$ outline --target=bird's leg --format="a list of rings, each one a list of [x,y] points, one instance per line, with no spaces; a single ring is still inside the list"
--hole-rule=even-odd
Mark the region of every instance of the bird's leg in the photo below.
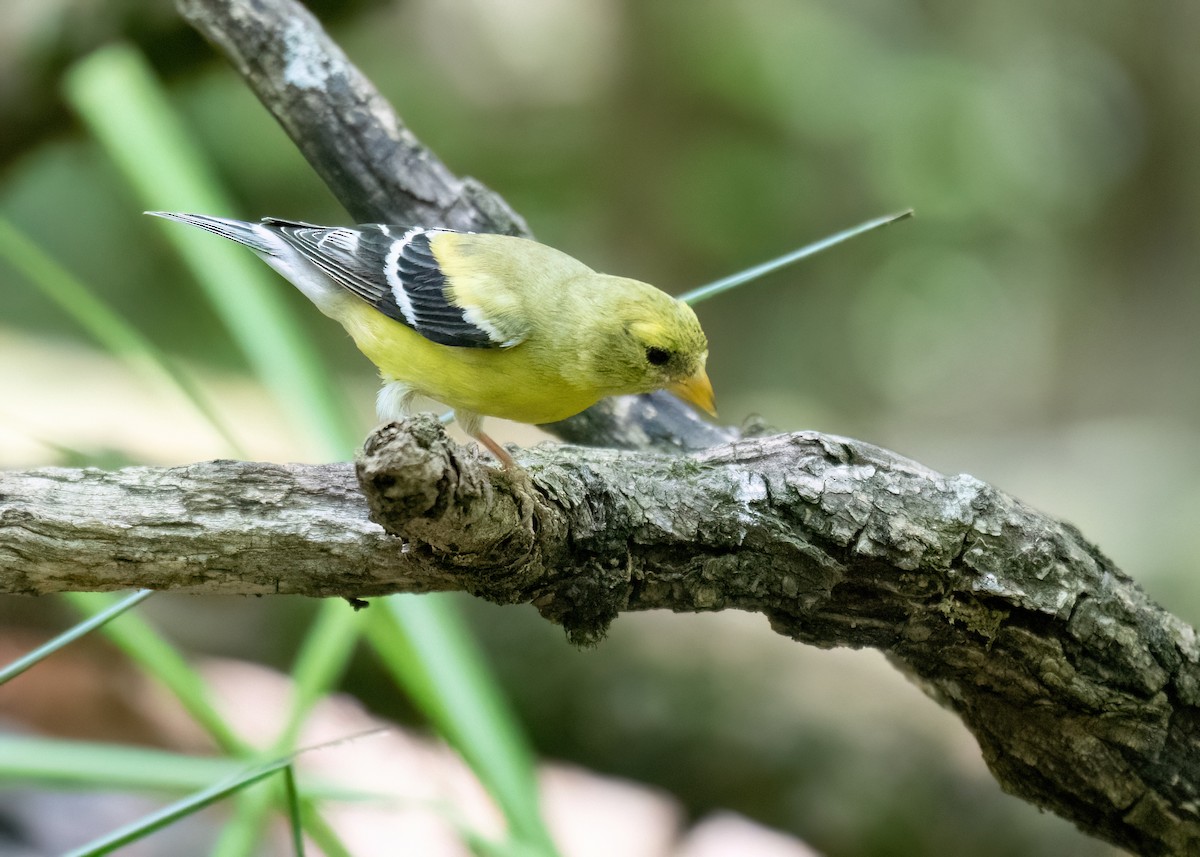
[[[490,451],[501,463],[504,470],[519,470],[519,468],[510,454],[497,442],[484,432],[478,431],[473,436]]]
[[[520,470],[511,456],[503,447],[482,430],[482,415],[460,409],[455,411],[455,417],[461,428],[470,436],[476,439],[500,461],[503,469],[507,471]]]

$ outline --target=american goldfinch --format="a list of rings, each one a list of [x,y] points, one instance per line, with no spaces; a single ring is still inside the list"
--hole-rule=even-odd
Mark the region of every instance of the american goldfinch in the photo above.
[[[708,343],[692,308],[656,288],[635,280],[600,274],[566,254],[533,241],[510,236],[458,232],[444,229],[367,224],[352,228],[320,226],[272,218],[255,223],[195,214],[146,212],[195,226],[247,246],[305,294],[323,313],[341,323],[361,351],[378,367],[383,383],[377,399],[378,416],[385,422],[402,416],[418,393],[451,406],[462,428],[488,448],[507,468],[513,464],[508,452],[480,429],[483,415],[536,424],[553,422],[576,414],[607,396],[667,389],[715,416],[713,391],[705,370]]]

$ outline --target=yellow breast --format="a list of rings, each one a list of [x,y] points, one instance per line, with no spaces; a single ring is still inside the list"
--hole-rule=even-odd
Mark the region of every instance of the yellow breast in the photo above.
[[[582,388],[560,375],[553,359],[541,349],[535,338],[510,348],[459,348],[437,344],[354,298],[335,315],[361,350],[379,369],[385,379],[401,381],[429,397],[454,408],[536,425],[564,419],[591,406],[604,394],[599,390]]]

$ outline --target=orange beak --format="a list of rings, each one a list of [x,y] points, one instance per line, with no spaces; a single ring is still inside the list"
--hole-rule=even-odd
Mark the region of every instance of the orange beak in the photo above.
[[[670,385],[667,389],[682,399],[696,406],[710,415],[716,418],[715,400],[711,383],[703,367],[694,374],[688,378]]]

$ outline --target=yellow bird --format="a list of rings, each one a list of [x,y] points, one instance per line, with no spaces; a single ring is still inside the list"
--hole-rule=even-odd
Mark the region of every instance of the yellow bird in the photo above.
[[[535,424],[553,422],[576,414],[607,396],[667,389],[715,416],[713,391],[705,370],[708,343],[692,308],[652,286],[632,279],[600,274],[566,254],[533,241],[510,236],[458,232],[444,229],[367,224],[354,227],[326,227],[272,218],[255,223],[195,214],[146,212],[195,226],[247,246],[305,294],[323,313],[341,323],[361,351],[378,367],[383,382],[376,408],[383,422],[402,417],[414,397],[420,394],[450,405],[464,430],[487,447],[508,468],[513,462],[507,451],[481,430],[483,415]]]

